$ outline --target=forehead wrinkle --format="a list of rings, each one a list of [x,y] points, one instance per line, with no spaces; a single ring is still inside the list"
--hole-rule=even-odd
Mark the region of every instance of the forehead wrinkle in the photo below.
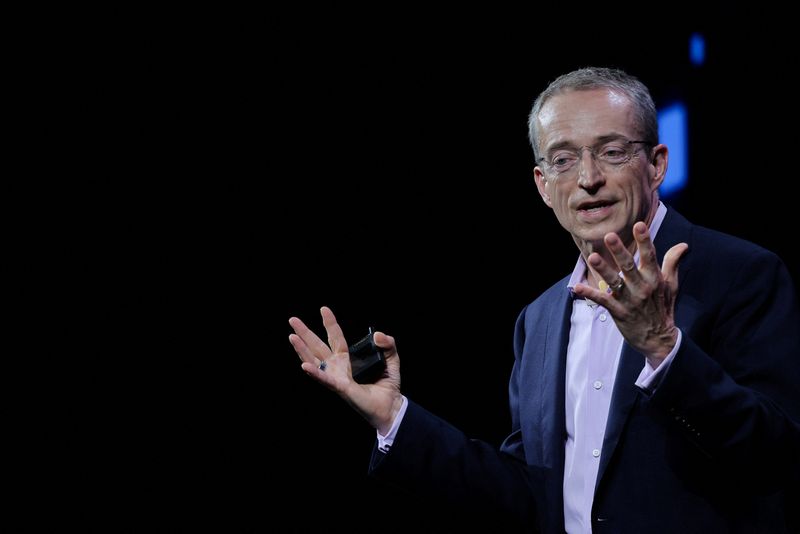
[[[580,90],[569,91],[553,96],[542,108],[538,116],[539,141],[543,151],[550,150],[556,144],[586,136],[596,139],[605,135],[615,135],[621,131],[627,131],[636,126],[633,105],[627,96],[612,89],[593,89],[584,91]],[[604,126],[602,135],[595,135],[598,126]],[[628,135],[618,134],[622,137],[629,137]]]

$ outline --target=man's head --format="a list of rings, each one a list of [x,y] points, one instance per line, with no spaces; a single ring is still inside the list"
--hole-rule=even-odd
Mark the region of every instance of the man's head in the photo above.
[[[640,219],[650,224],[658,203],[657,188],[663,180],[667,165],[667,147],[658,143],[657,113],[648,89],[636,79],[620,71],[600,68],[586,68],[562,76],[553,82],[537,99],[530,115],[529,132],[537,163],[534,172],[538,189],[545,203],[553,209],[561,225],[571,233],[577,245],[587,254],[602,247],[603,235],[616,231],[626,244],[632,244],[632,225]]]
[[[528,120],[529,134],[529,140],[534,151],[535,158],[537,162],[541,156],[539,143],[540,139],[537,120],[543,106],[551,97],[569,91],[599,89],[609,89],[627,97],[634,107],[640,132],[640,138],[649,141],[653,147],[658,144],[658,133],[657,110],[647,87],[634,77],[620,70],[607,68],[587,67],[562,75],[555,80],[539,95],[534,103]]]

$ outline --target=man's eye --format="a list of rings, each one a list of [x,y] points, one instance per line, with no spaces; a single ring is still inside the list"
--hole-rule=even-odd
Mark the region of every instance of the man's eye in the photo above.
[[[601,157],[609,159],[620,159],[625,157],[626,153],[624,149],[617,147],[606,147],[601,153]]]

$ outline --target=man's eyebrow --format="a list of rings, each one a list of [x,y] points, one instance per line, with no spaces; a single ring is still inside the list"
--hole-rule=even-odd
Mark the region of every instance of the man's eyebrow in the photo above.
[[[553,144],[545,150],[545,153],[550,153],[553,151],[558,150],[564,148],[574,148],[575,144],[567,140],[563,140]]]
[[[595,138],[592,146],[613,141],[627,140],[628,136],[618,133],[613,132]],[[562,140],[553,144],[544,151],[547,153],[564,148],[574,148],[578,145],[570,141],[566,140]]]
[[[628,136],[622,134],[616,133],[612,133],[606,135],[600,136],[596,138],[595,144],[600,144],[609,142],[613,141],[628,140]]]

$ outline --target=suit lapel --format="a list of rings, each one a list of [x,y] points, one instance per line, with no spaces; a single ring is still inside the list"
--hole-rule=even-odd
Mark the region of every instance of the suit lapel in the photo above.
[[[554,299],[547,322],[548,326],[545,343],[540,386],[542,393],[540,404],[540,419],[543,423],[542,430],[542,454],[543,464],[549,468],[551,475],[546,480],[545,498],[552,523],[550,528],[554,531],[564,532],[563,513],[564,507],[563,492],[564,459],[566,434],[565,403],[566,359],[573,299],[565,288],[558,298]]]
[[[548,323],[548,331],[545,350],[545,359],[543,363],[541,415],[543,423],[543,454],[544,464],[563,472],[564,442],[566,433],[565,406],[566,361],[572,304],[569,292],[565,289],[553,307]]]

